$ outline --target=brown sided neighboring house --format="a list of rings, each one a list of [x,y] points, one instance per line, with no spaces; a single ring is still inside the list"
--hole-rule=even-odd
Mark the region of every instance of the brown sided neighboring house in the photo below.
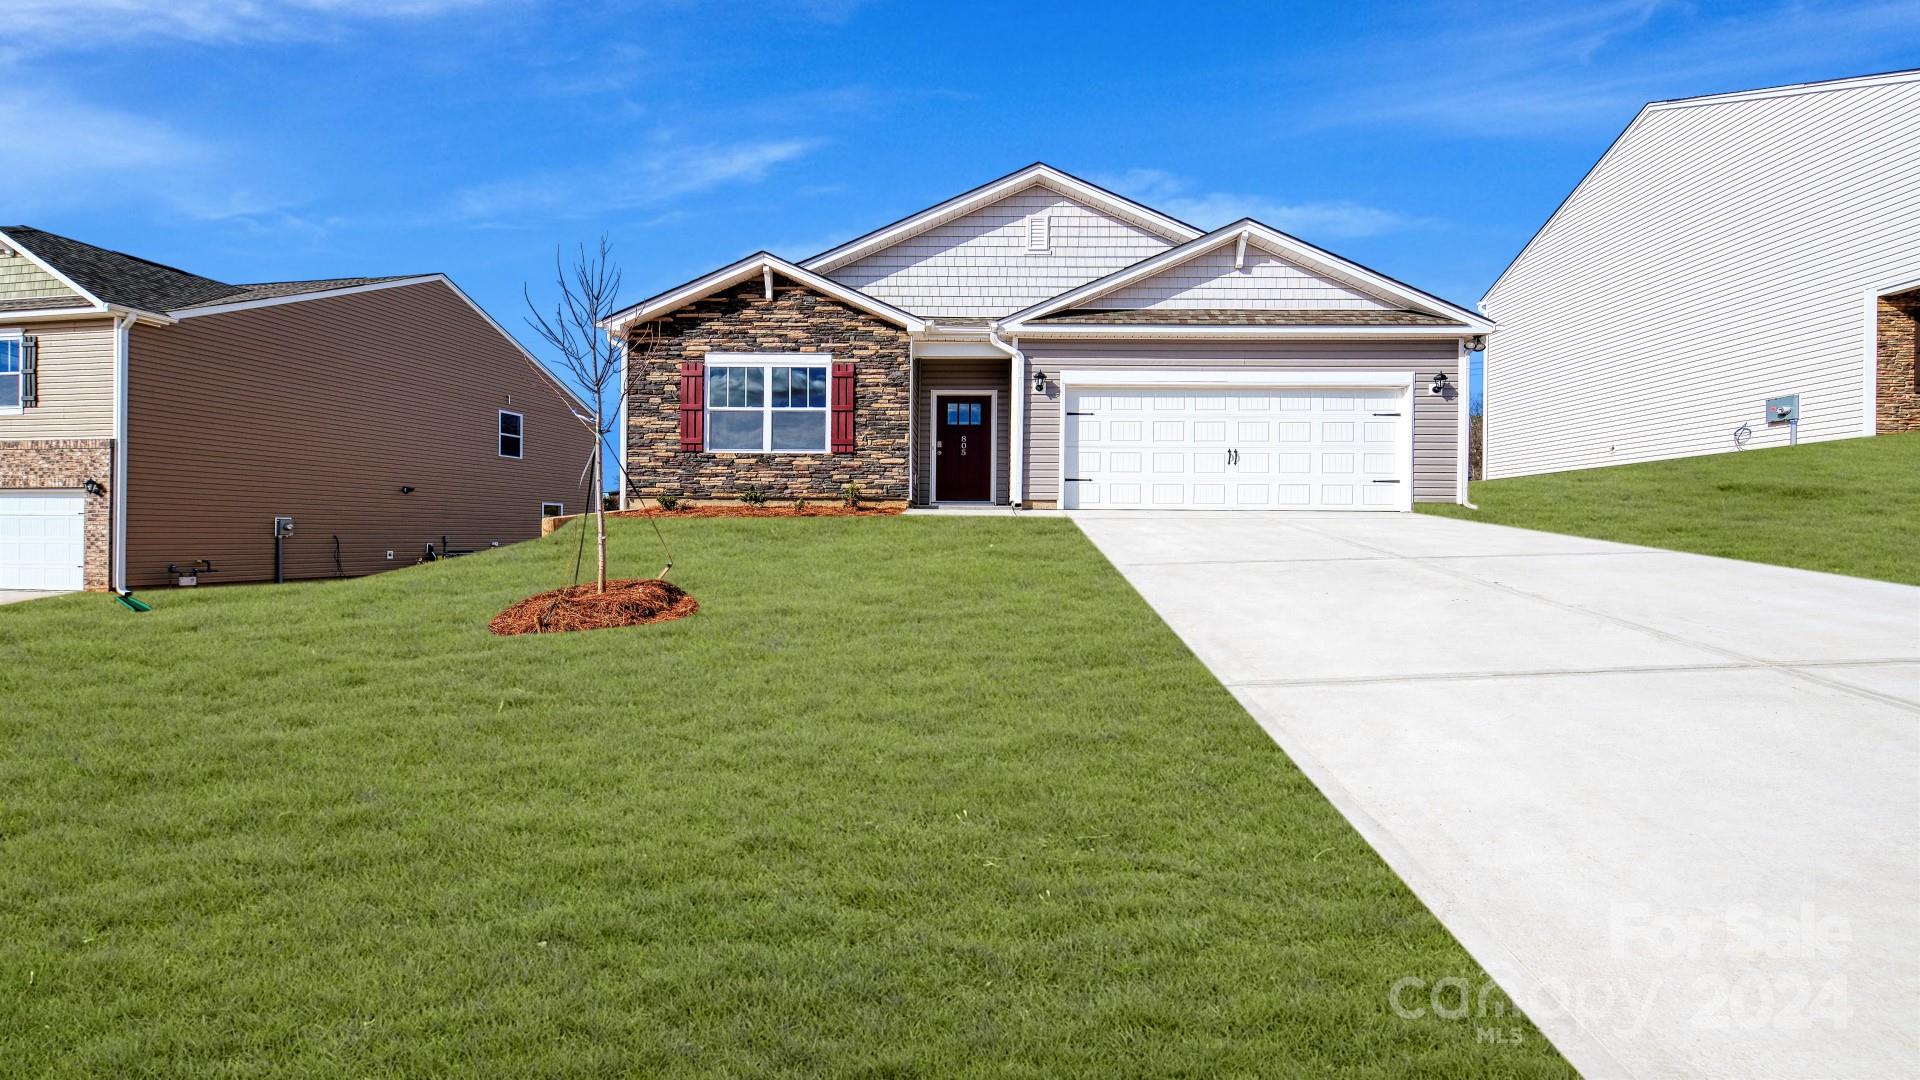
[[[867,500],[901,504],[987,503],[1039,507],[1196,510],[1409,510],[1414,502],[1464,500],[1466,487],[1464,359],[1495,327],[1485,318],[1248,218],[1209,232],[1038,163],[795,264],[763,251],[637,304],[608,320],[607,330],[630,344],[622,447],[632,482],[622,499],[668,496],[691,499],[831,497],[853,484]]]
[[[282,551],[287,580],[364,574],[415,563],[428,549],[474,550],[538,536],[542,515],[585,510],[590,496],[581,475],[593,438],[574,414],[581,404],[447,278],[440,274],[233,285],[28,227],[0,228],[0,589],[129,589],[169,584],[198,567],[201,583],[261,582],[275,577],[275,518],[294,519]]]

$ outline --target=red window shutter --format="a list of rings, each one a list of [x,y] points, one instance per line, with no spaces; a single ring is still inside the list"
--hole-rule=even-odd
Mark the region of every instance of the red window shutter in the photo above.
[[[680,451],[685,452],[701,452],[704,448],[704,362],[692,361],[679,364],[680,384]]]
[[[855,399],[854,364],[850,362],[837,362],[832,365],[830,390],[831,416],[831,452],[837,454],[853,453],[855,448],[854,421],[854,405]]]

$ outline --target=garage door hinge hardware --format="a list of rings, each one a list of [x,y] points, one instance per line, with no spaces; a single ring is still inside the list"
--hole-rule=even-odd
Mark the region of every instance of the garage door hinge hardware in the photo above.
[[[1063,479],[1067,482],[1090,482],[1088,478],[1083,478],[1067,477]]]
[[[1069,416],[1083,416],[1094,415],[1094,413],[1090,411],[1070,411],[1065,414]]]
[[[1371,415],[1378,417],[1398,417],[1402,414],[1398,412],[1376,412]]]
[[[1370,482],[1378,484],[1397,484],[1401,482],[1399,479],[1375,479]]]

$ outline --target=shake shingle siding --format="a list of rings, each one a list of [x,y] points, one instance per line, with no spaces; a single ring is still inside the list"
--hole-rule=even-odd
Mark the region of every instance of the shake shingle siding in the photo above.
[[[1038,185],[933,228],[826,274],[832,279],[923,317],[999,317],[1039,302],[1173,247],[1171,240],[1105,214]],[[1030,220],[1045,218],[1049,248],[1043,252],[1028,252]]]
[[[1097,309],[1217,309],[1268,310],[1328,309],[1335,310],[1381,310],[1395,307],[1353,285],[1305,269],[1281,257],[1249,245],[1242,261],[1234,245],[1230,245],[1196,256],[1135,283],[1088,301],[1085,307]]]
[[[1497,477],[1731,451],[1735,429],[1749,427],[1752,447],[1786,444],[1788,428],[1764,423],[1763,404],[1771,395],[1800,394],[1802,441],[1870,435],[1871,291],[1920,274],[1920,74],[1890,81],[1862,81],[1651,107],[1634,123],[1483,300],[1486,312],[1501,324],[1487,351],[1487,475]]]

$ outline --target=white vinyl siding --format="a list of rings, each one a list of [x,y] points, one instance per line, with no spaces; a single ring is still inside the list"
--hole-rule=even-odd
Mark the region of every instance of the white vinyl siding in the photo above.
[[[918,315],[931,319],[998,317],[1032,305],[1168,249],[1173,242],[1041,186],[1037,185],[955,218],[826,274],[831,279]],[[1035,228],[1047,246],[1043,252],[1029,250]]]
[[[1310,310],[1343,309],[1379,310],[1397,307],[1355,286],[1303,268],[1249,243],[1243,265],[1236,267],[1237,245],[1229,243],[1167,268],[1151,276],[1082,304],[1087,309],[1159,309]]]
[[[1459,399],[1429,395],[1424,389],[1434,373],[1444,372],[1456,384],[1461,383],[1458,339],[1429,340],[1264,342],[1032,341],[1022,343],[1031,367],[1049,375],[1047,391],[1036,395],[1027,383],[1026,476],[1025,499],[1045,503],[1059,499],[1062,403],[1057,374],[1068,369],[1137,370],[1212,370],[1341,373],[1414,372],[1416,387],[1412,407],[1412,484],[1414,501],[1454,501],[1459,495]]]
[[[1490,478],[1731,451],[1735,428],[1751,426],[1751,448],[1786,444],[1788,427],[1763,422],[1764,399],[1778,394],[1800,394],[1802,441],[1854,437],[1868,431],[1866,294],[1920,273],[1920,75],[1895,80],[1651,107],[1638,118],[1482,302],[1499,326],[1486,355],[1487,474]]]

